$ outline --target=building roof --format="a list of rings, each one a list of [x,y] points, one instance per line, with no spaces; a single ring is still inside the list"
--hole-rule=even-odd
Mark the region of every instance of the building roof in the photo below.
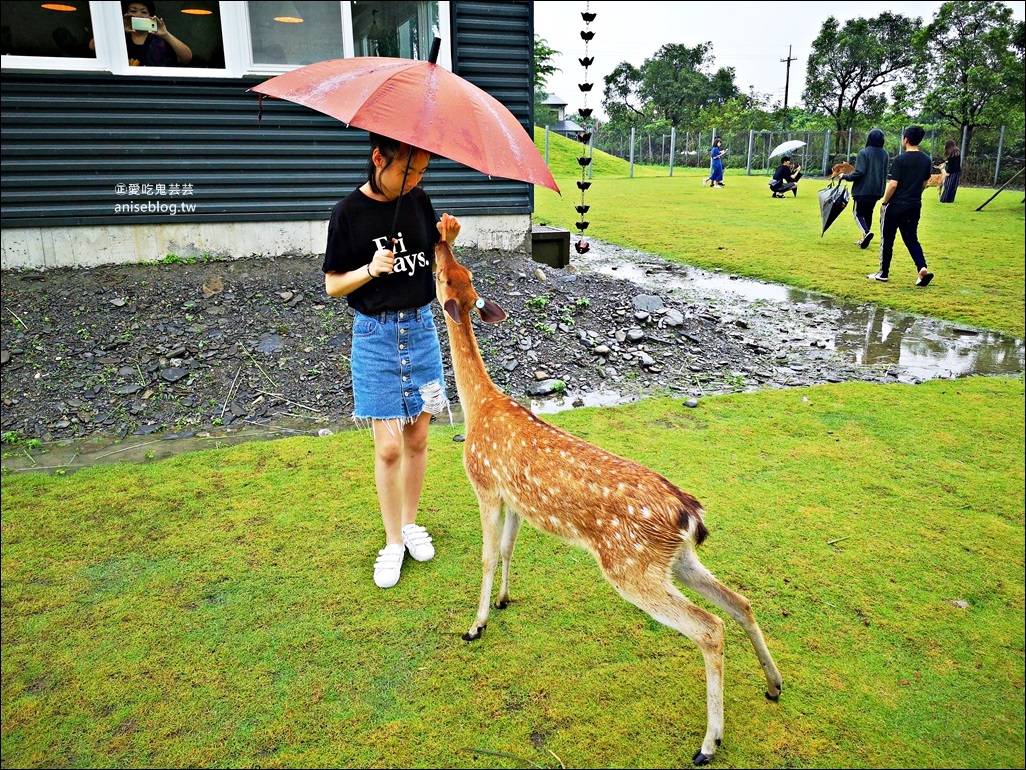
[[[547,106],[561,106],[565,107],[569,104],[563,100],[559,97],[553,94],[549,94],[546,98],[542,103]]]
[[[562,120],[546,126],[549,130],[565,134],[585,131],[582,127],[571,121],[566,120]]]

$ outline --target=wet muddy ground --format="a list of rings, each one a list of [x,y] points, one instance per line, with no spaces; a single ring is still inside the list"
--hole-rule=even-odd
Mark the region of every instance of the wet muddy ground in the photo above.
[[[351,317],[343,301],[325,297],[318,256],[181,264],[137,265],[3,274],[0,393],[4,468],[73,468],[92,463],[163,457],[174,452],[237,442],[349,428],[352,405],[348,361]],[[557,270],[533,261],[527,254],[460,251],[459,258],[473,270],[478,291],[502,305],[511,316],[504,324],[475,326],[488,371],[499,386],[541,414],[586,405],[612,405],[655,395],[678,396],[693,403],[710,394],[856,380],[909,383],[977,374],[1013,374],[1024,370],[1023,341],[984,331],[862,305],[847,305],[822,295],[670,263],[658,257],[594,240],[588,255],[574,254],[571,267]],[[449,395],[456,402],[444,327],[438,317]]]

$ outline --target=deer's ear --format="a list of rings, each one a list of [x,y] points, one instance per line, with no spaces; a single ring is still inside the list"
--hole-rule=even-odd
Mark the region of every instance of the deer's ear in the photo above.
[[[507,318],[507,313],[497,304],[491,300],[485,299],[484,304],[479,310],[481,319],[486,323],[497,323],[503,321]]]
[[[444,302],[443,307],[444,311],[454,323],[461,324],[461,315],[459,306],[454,299],[449,299]]]

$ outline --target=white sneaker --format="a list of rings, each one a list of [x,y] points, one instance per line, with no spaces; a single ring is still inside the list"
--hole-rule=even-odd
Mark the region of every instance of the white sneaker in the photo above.
[[[398,544],[391,544],[380,550],[374,566],[374,582],[380,588],[391,588],[398,582],[405,553],[405,548]]]
[[[432,542],[432,538],[424,527],[416,524],[407,524],[402,529],[402,534],[405,547],[413,558],[421,563],[433,558],[435,552]]]

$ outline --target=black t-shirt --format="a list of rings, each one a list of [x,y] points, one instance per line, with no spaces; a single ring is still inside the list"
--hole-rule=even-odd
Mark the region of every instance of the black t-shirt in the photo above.
[[[783,182],[788,183],[795,181],[793,174],[793,167],[785,164],[781,164],[776,169],[773,176],[773,181],[777,183]]]
[[[334,206],[329,223],[326,252],[322,268],[323,272],[345,272],[361,268],[369,263],[379,248],[391,248],[396,256],[392,274],[373,279],[346,296],[349,305],[359,312],[370,315],[388,311],[397,311],[421,307],[429,303],[435,296],[431,263],[435,245],[440,238],[436,225],[439,220],[427,194],[419,187],[402,196],[399,203],[399,217],[396,229],[397,242],[390,246],[388,240],[398,202],[382,202],[371,199],[357,189]]]
[[[960,173],[961,165],[961,159],[959,154],[957,154],[947,157],[945,169],[949,175],[957,173]]]
[[[933,164],[930,156],[920,151],[911,152],[907,151],[895,157],[891,165],[888,175],[888,179],[897,180],[897,188],[888,203],[897,207],[921,207],[923,188],[924,183],[928,181],[933,172]]]

